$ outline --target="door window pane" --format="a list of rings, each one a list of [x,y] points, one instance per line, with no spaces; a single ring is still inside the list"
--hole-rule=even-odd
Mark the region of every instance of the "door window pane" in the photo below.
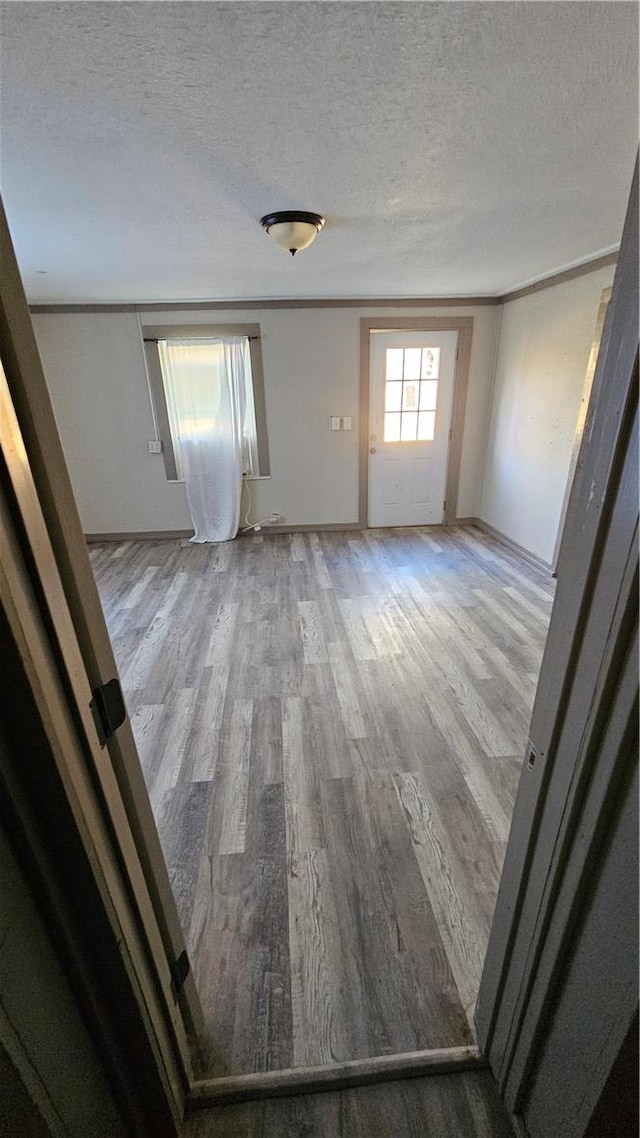
[[[402,411],[413,411],[418,410],[419,384],[416,382],[404,382],[403,388]]]
[[[439,375],[440,348],[426,348],[422,350],[422,356],[421,379],[437,379]]]
[[[398,382],[387,382],[385,389],[385,410],[388,412],[400,411],[402,400],[402,383]]]
[[[387,349],[386,354],[386,377],[387,381],[397,380],[401,380],[403,376],[403,363],[404,349]]]
[[[401,441],[415,441],[417,437],[418,416],[418,412],[406,412],[402,414],[401,427]]]
[[[421,411],[435,411],[437,403],[437,394],[438,382],[435,380],[422,381],[420,388],[420,402],[419,407]]]
[[[435,437],[435,411],[424,411],[419,413],[418,418],[418,432],[417,437],[419,441],[432,441]]]
[[[440,356],[440,347],[386,349],[385,400],[384,442],[403,442],[432,441],[435,436],[435,414],[437,405]]]
[[[422,349],[418,348],[408,348],[404,350],[404,379],[420,379]]]
[[[386,413],[384,427],[384,442],[395,442],[400,441],[400,427],[401,413]]]

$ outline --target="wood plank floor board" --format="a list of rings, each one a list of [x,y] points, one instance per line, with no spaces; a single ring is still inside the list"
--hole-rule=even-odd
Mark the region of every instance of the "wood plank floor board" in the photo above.
[[[532,703],[522,695],[518,685],[512,684],[509,679],[503,678],[503,682],[496,686],[494,678],[476,681],[476,689],[493,716],[502,726],[504,739],[512,745],[505,747],[498,745],[496,753],[510,753],[516,750],[522,741],[522,722],[530,718]]]
[[[185,1122],[182,1138],[512,1138],[514,1133],[489,1071],[481,1070],[411,1079],[307,1096],[291,1097],[195,1111]]]
[[[485,608],[476,596],[473,603],[468,609],[469,618],[486,637],[489,643],[499,648],[510,662],[512,667],[519,672],[525,674],[539,674],[544,637],[535,641],[531,637],[525,642],[513,635],[512,629],[502,622],[498,614]]]
[[[187,929],[190,925],[195,895],[202,834],[205,826],[210,804],[210,786],[208,782],[192,782],[168,789],[158,811],[159,822],[158,829],[166,860],[173,892],[177,905],[182,927]]]
[[[217,764],[220,745],[220,736],[229,683],[230,665],[222,665],[214,667],[204,667],[200,678],[189,733],[185,745],[181,776],[184,781],[201,781],[213,778]]]
[[[296,533],[291,535],[291,557],[294,562],[307,562],[307,551],[305,539],[305,535],[301,533]]]
[[[444,833],[453,835],[452,850],[460,877],[468,892],[471,905],[481,904],[490,918],[493,909],[506,837],[504,829],[499,830],[500,836],[496,841],[496,831],[505,820],[496,795],[490,795],[491,784],[485,769],[478,767],[472,772],[472,759],[476,757],[478,748],[470,745],[467,725],[461,726],[441,699],[435,698],[429,708],[429,715],[439,726],[415,737],[412,752],[406,744],[405,753],[413,753],[414,766],[408,770],[413,774],[417,771],[429,796],[433,809],[440,817]],[[452,735],[456,743],[454,760],[451,756],[449,740]],[[494,804],[498,811],[488,821],[486,815]],[[424,714],[422,723],[429,722]],[[419,746],[414,743],[417,737],[420,741]]]
[[[161,804],[166,794],[174,789],[179,782],[183,785],[190,785],[191,780],[181,778],[182,765],[190,737],[197,700],[197,691],[192,688],[176,690],[164,706],[164,715],[159,724],[159,730],[155,732],[149,746],[150,758],[147,767],[147,786],[155,818],[162,818]]]
[[[247,858],[243,854],[222,856],[201,854],[197,878],[191,924],[187,930],[187,943],[196,983],[202,1004],[205,1030],[200,1042],[203,1074],[232,1074],[234,1063],[234,1040],[236,989],[241,981],[245,955],[241,936],[240,917]]]
[[[196,592],[184,587],[176,603],[163,640],[162,652],[154,653],[154,657],[144,675],[144,693],[148,703],[163,703],[170,698],[175,689],[196,686],[203,668],[208,636],[207,620],[203,619],[202,604]],[[167,660],[171,660],[171,667],[167,669]]]
[[[253,700],[253,719],[251,733],[251,745],[250,764],[251,776],[263,785],[283,784],[283,777],[282,712],[280,700],[270,696]]]
[[[327,662],[328,658],[319,606],[316,601],[298,601],[299,618],[305,664],[315,664]]]
[[[480,654],[493,678],[500,680],[500,689],[504,687],[507,692],[515,692],[521,699],[526,709],[526,714],[530,716],[534,700],[536,684],[536,677],[535,673],[522,672],[507,656],[503,651],[494,644],[486,642],[485,646],[480,650]]]
[[[319,779],[312,765],[304,713],[306,703],[302,699],[295,697],[282,700],[282,732],[284,791],[287,854],[290,859],[295,859],[299,853],[324,847],[325,839],[319,792]]]
[[[217,853],[221,855],[245,852],[246,839],[251,746],[251,735],[253,719],[253,701],[246,699],[234,699],[230,706],[231,713],[227,732],[222,738],[220,756],[220,769],[221,777],[218,785],[219,805],[219,816],[210,828],[209,839],[217,843]]]
[[[146,784],[149,791],[153,785],[156,776],[161,745],[159,741],[161,734],[165,727],[166,709],[163,705],[152,705],[142,702],[141,693],[130,691],[126,693],[127,707],[135,737],[139,756],[145,775]]]
[[[283,784],[252,787],[246,865],[248,876],[245,882],[246,892],[242,909],[241,934],[246,963],[239,976],[240,982],[236,987],[233,1061],[234,1073],[284,1068],[293,1065],[287,876],[286,870]]]
[[[320,777],[347,777],[352,770],[349,758],[351,741],[348,737],[342,717],[334,713],[338,702],[333,673],[329,664],[305,667],[302,686],[302,692],[305,699],[306,734],[305,744],[313,768]]]
[[[469,1043],[470,1025],[528,732],[529,720],[553,594],[552,579],[474,527],[421,528],[249,536],[216,547],[169,540],[92,546],[91,557],[205,1015],[204,1057],[208,1072],[222,1076]],[[375,1112],[362,1124],[341,1105],[333,1134],[377,1134]],[[471,1133],[483,1134],[488,1124],[472,1094],[457,1104]],[[443,1132],[453,1123],[442,1106]]]
[[[428,676],[432,690],[438,691],[441,698],[457,708],[475,736],[479,744],[487,754],[503,754],[512,750],[511,739],[478,690],[477,682],[470,679],[462,667],[458,667],[451,655],[445,653],[440,646],[423,638],[414,649],[415,658]]]
[[[327,851],[317,849],[290,855],[288,866],[289,940],[291,948],[291,993],[295,1066],[307,1066],[317,1062],[327,1064],[341,1059],[352,1051],[346,1028],[340,937]]]
[[[432,807],[433,800],[415,775],[397,774],[395,780],[397,793],[405,814],[425,887],[432,904],[436,922],[470,1028],[473,1024],[473,1015],[483,961],[482,946],[486,939],[487,931],[468,881],[464,880],[457,857],[451,853],[451,844],[447,839],[447,830]]]
[[[514,603],[514,608],[527,615],[531,625],[534,628],[545,625],[549,619],[549,611],[550,605],[541,603],[539,599],[526,592],[524,588],[519,588],[507,585],[503,591],[511,598]]]
[[[213,667],[228,664],[231,651],[235,638],[235,627],[238,615],[239,604],[224,602],[219,605],[209,636],[209,642],[204,663],[204,667]]]
[[[205,1044],[207,1070],[214,1075],[238,1074],[257,1070],[286,1068],[293,1064],[290,974],[283,785],[252,786],[249,795],[249,839],[244,854],[203,856],[196,890],[199,902],[194,911],[189,938],[194,946],[195,974],[199,990],[203,991],[207,1029]]]
[[[328,646],[330,662],[336,689],[337,699],[347,735],[351,739],[365,738],[375,733],[372,714],[366,695],[358,683],[356,667],[351,647],[342,643],[331,642]]]
[[[369,1055],[424,1049],[434,1046],[434,1038],[445,1039],[448,1046],[465,1030],[459,996],[449,968],[427,894],[419,885],[419,872],[408,833],[391,788],[368,783],[366,796],[359,793],[353,779],[325,781],[322,787],[327,845],[344,947],[353,958],[353,945],[357,945],[359,988],[362,1003],[360,1015],[367,1023]],[[343,858],[349,859],[353,869],[345,881]]]
[[[519,781],[524,761],[524,747],[519,753],[510,755],[488,757],[481,753],[478,754],[478,763],[484,770],[493,787],[497,799],[506,817],[510,817],[513,809]]]
[[[314,597],[322,623],[325,645],[332,643],[340,643],[347,644],[348,640],[340,605],[333,589],[317,589]],[[312,589],[312,581],[309,588]]]
[[[121,676],[125,688],[139,689],[144,687],[149,673],[164,650],[164,646],[170,627],[170,618],[179,602],[180,596],[185,586],[186,575],[179,572],[163,597],[161,604],[141,641],[135,640],[132,646],[134,650],[128,666]]]

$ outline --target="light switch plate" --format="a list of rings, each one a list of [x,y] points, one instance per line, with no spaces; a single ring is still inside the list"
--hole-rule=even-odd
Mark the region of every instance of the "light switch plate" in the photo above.
[[[343,430],[348,431],[352,431],[352,416],[343,416]]]
[[[330,429],[333,431],[338,431],[341,429],[340,416],[331,416],[330,421]]]

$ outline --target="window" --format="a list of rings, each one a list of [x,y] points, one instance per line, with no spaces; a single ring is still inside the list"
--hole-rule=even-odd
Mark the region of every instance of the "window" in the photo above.
[[[258,472],[257,438],[250,355],[248,339],[243,337],[230,340],[193,340],[175,339],[159,340],[158,349],[177,472],[179,477],[184,477],[183,446],[215,432],[220,421],[220,411],[214,412],[226,374],[225,343],[233,344],[237,356],[233,384],[237,387],[241,412],[240,426],[243,446],[243,474],[251,476]],[[223,429],[233,430],[231,422],[226,414]]]
[[[386,350],[384,437],[385,442],[403,442],[432,441],[435,437],[435,428],[440,357],[440,347],[424,348],[392,348]]]
[[[181,447],[185,440],[204,436],[211,425],[199,418],[192,401],[201,387],[214,390],[220,382],[220,369],[225,366],[223,341],[231,339],[239,346],[237,383],[242,385],[243,420],[241,425],[244,444],[244,475],[248,478],[267,478],[270,474],[259,325],[208,325],[204,326],[156,326],[143,328],[151,396],[168,480],[179,480],[183,477]],[[185,368],[188,372],[189,398],[183,391],[179,376],[185,375]]]

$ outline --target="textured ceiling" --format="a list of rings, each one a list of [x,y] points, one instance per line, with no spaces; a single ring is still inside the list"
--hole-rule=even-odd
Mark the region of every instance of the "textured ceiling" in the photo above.
[[[3,5],[2,152],[3,196],[22,271],[31,301],[127,301],[299,297],[493,295],[618,246],[637,142],[637,6],[630,3],[360,3],[307,3],[10,2]],[[262,233],[258,218],[267,211],[292,208],[318,210],[328,223],[312,248],[292,259]]]

